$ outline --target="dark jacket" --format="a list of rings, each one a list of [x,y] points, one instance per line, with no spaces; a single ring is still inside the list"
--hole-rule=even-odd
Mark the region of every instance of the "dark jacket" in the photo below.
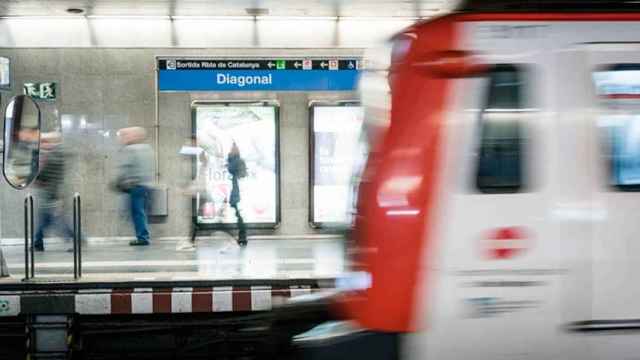
[[[57,202],[61,199],[62,195],[63,186],[65,179],[65,161],[66,155],[63,149],[62,145],[57,145],[50,150],[42,153],[44,160],[43,166],[37,178],[37,185],[41,188],[44,197],[41,206],[47,207],[50,206],[58,206]]]
[[[229,154],[227,161],[227,169],[230,174],[232,178],[232,188],[230,196],[229,202],[231,206],[236,206],[240,201],[239,179],[239,175],[241,159],[239,154]]]

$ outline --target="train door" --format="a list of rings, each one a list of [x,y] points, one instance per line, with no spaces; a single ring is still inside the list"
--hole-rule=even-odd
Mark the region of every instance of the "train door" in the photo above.
[[[640,283],[638,277],[640,256],[640,44],[598,44],[585,46],[586,72],[590,77],[592,115],[594,170],[593,178],[597,180],[594,193],[594,207],[600,214],[595,222],[592,253],[593,280],[592,315],[590,319],[577,325],[578,330],[589,331],[594,349],[596,358],[635,358],[640,350],[640,343],[637,331],[640,327]]]
[[[428,268],[425,313],[423,319],[424,333],[408,336],[406,349],[416,358],[454,359],[470,357],[477,359],[510,359],[555,358],[564,351],[558,343],[558,332],[563,304],[573,301],[561,289],[563,276],[567,273],[562,258],[571,248],[571,243],[559,241],[560,227],[552,221],[550,210],[559,203],[567,203],[580,197],[579,189],[570,185],[582,173],[557,173],[563,162],[580,150],[561,146],[563,139],[557,135],[558,125],[552,111],[546,111],[553,103],[554,60],[541,53],[529,52],[516,56],[493,57],[494,63],[480,78],[456,80],[453,93],[454,110],[447,114],[444,158],[441,163],[444,167],[436,241]],[[558,201],[557,192],[566,190],[564,201]],[[572,158],[570,168],[578,168]]]

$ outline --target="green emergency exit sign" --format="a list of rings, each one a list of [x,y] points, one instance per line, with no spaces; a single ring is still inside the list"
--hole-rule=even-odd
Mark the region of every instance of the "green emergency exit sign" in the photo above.
[[[57,87],[55,82],[48,82],[44,83],[24,83],[24,94],[36,100],[55,100],[57,94],[56,89]]]

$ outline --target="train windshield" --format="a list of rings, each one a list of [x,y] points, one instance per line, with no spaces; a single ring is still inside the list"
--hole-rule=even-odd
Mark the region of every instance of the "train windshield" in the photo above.
[[[364,120],[359,139],[359,160],[355,162],[352,172],[352,198],[350,199],[352,214],[355,214],[357,206],[357,193],[360,182],[368,180],[363,177],[367,161],[376,144],[389,125],[391,117],[391,91],[388,78],[393,45],[390,41],[379,46],[366,50],[364,58],[365,68],[362,73],[359,85],[360,98],[364,109]]]

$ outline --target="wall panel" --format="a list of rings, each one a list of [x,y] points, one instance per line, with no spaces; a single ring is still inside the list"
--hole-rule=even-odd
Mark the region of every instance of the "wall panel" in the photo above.
[[[82,192],[85,206],[85,228],[89,237],[133,236],[132,226],[127,220],[128,215],[124,197],[109,190],[108,185],[115,175],[118,146],[115,136],[117,129],[127,126],[144,126],[150,133],[150,141],[153,146],[156,104],[154,94],[155,56],[228,56],[233,57],[254,56],[258,57],[279,56],[361,56],[363,51],[356,49],[255,49],[251,48],[191,49],[176,49],[166,48],[142,49],[0,48],[0,56],[9,56],[14,64],[14,81],[12,91],[2,93],[3,109],[11,95],[21,92],[23,83],[33,81],[56,81],[60,90],[56,103],[42,103],[45,114],[45,130],[61,126],[75,165],[71,167],[66,188],[66,212],[70,215],[72,193],[76,191]],[[298,235],[314,233],[307,223],[308,200],[306,191],[308,167],[308,103],[312,100],[352,100],[358,96],[353,92],[330,93],[306,93],[298,92],[276,93],[161,93],[158,98],[160,127],[159,150],[161,182],[169,187],[169,215],[165,222],[151,224],[152,237],[182,237],[188,235],[191,218],[190,198],[180,194],[180,188],[190,181],[191,163],[177,152],[189,138],[191,133],[190,103],[196,100],[271,99],[280,102],[282,224],[274,234]],[[0,179],[0,206],[2,239],[22,237],[22,212],[22,200],[26,193],[13,190]]]

